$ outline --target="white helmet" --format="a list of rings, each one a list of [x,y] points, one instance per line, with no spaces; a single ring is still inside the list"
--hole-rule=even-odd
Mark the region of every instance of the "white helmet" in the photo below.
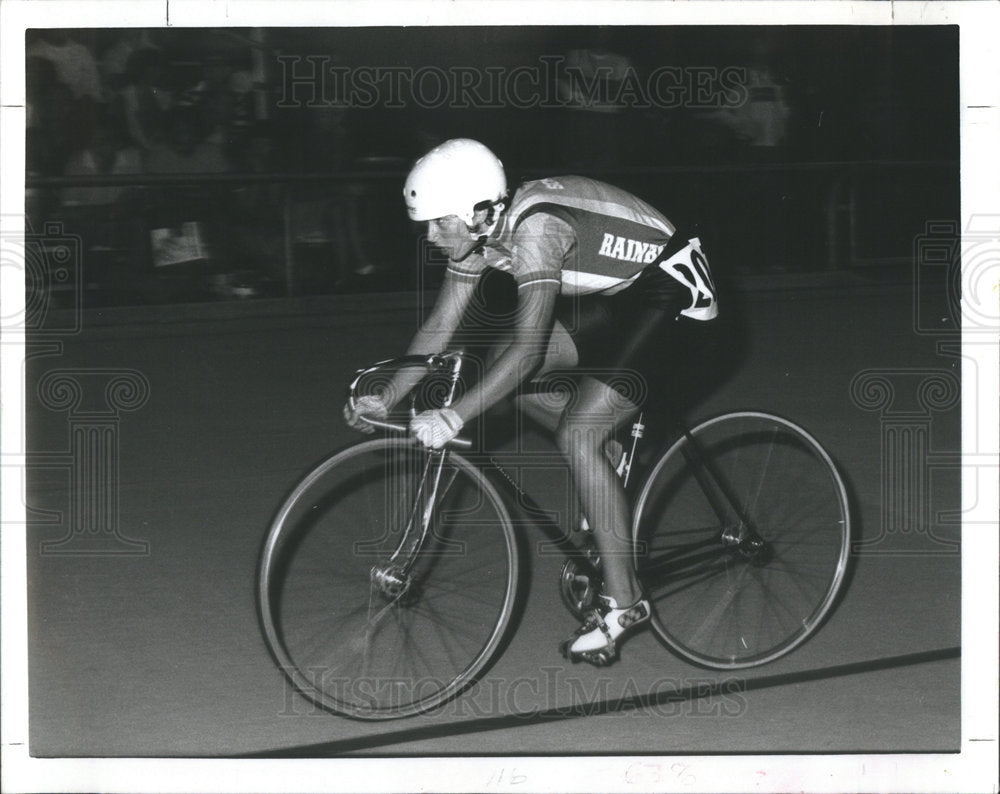
[[[476,206],[485,202],[495,203],[505,196],[507,189],[505,173],[501,161],[483,144],[471,139],[452,139],[437,146],[417,161],[407,177],[403,192],[410,220],[424,221],[455,214],[471,227]]]

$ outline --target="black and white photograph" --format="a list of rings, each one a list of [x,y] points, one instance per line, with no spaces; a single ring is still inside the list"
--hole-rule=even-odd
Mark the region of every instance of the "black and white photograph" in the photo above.
[[[997,167],[1000,8],[991,3],[559,3],[105,3],[4,0],[2,116],[3,791],[997,791],[998,332],[1000,328],[1000,208]]]

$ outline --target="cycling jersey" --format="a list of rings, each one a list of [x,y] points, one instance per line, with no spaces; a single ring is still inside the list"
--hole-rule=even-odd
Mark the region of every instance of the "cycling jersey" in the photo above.
[[[463,260],[449,263],[449,271],[458,278],[478,278],[487,267],[512,273],[519,289],[543,288],[556,284],[563,295],[617,294],[634,283],[645,268],[655,264],[684,285],[690,291],[691,301],[681,314],[705,321],[716,316],[715,290],[697,238],[689,241],[676,237],[674,225],[656,209],[626,191],[592,179],[576,176],[564,176],[528,182],[517,190],[495,236]]]

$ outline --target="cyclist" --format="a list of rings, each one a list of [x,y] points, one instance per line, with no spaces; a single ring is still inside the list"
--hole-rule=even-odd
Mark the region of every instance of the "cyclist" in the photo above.
[[[718,312],[715,290],[699,240],[679,235],[667,217],[627,191],[588,178],[569,176],[526,182],[509,198],[503,163],[482,142],[456,138],[437,146],[416,162],[405,181],[404,196],[410,220],[426,223],[427,239],[450,257],[442,287],[433,309],[410,343],[409,354],[430,354],[446,349],[474,295],[478,280],[489,267],[511,273],[517,285],[517,309],[510,338],[500,347],[481,379],[450,407],[422,412],[411,420],[410,431],[426,446],[439,449],[456,437],[466,423],[506,397],[514,395],[519,408],[554,433],[559,450],[566,456],[574,485],[601,558],[604,586],[600,607],[561,648],[567,658],[605,665],[616,659],[623,637],[649,620],[650,608],[636,580],[631,559],[630,518],[624,490],[608,452],[614,431],[636,417],[649,384],[665,373],[673,380],[687,371],[707,368],[692,359]],[[404,369],[380,394],[360,398],[344,417],[353,428],[372,430],[360,417],[384,418],[421,377]],[[545,389],[546,374],[574,370],[574,392],[559,395]]]

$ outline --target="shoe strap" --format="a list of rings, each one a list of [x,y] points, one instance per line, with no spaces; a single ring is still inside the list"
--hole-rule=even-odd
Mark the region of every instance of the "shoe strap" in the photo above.
[[[606,644],[606,649],[609,654],[614,654],[616,650],[616,644],[610,633],[610,631],[602,616],[600,617],[598,626],[604,636]]]
[[[593,610],[590,618],[577,632],[577,637],[592,632],[595,628],[599,628],[604,636],[607,646],[610,651],[614,650],[615,644],[612,638],[607,624],[603,617],[598,610]]]

